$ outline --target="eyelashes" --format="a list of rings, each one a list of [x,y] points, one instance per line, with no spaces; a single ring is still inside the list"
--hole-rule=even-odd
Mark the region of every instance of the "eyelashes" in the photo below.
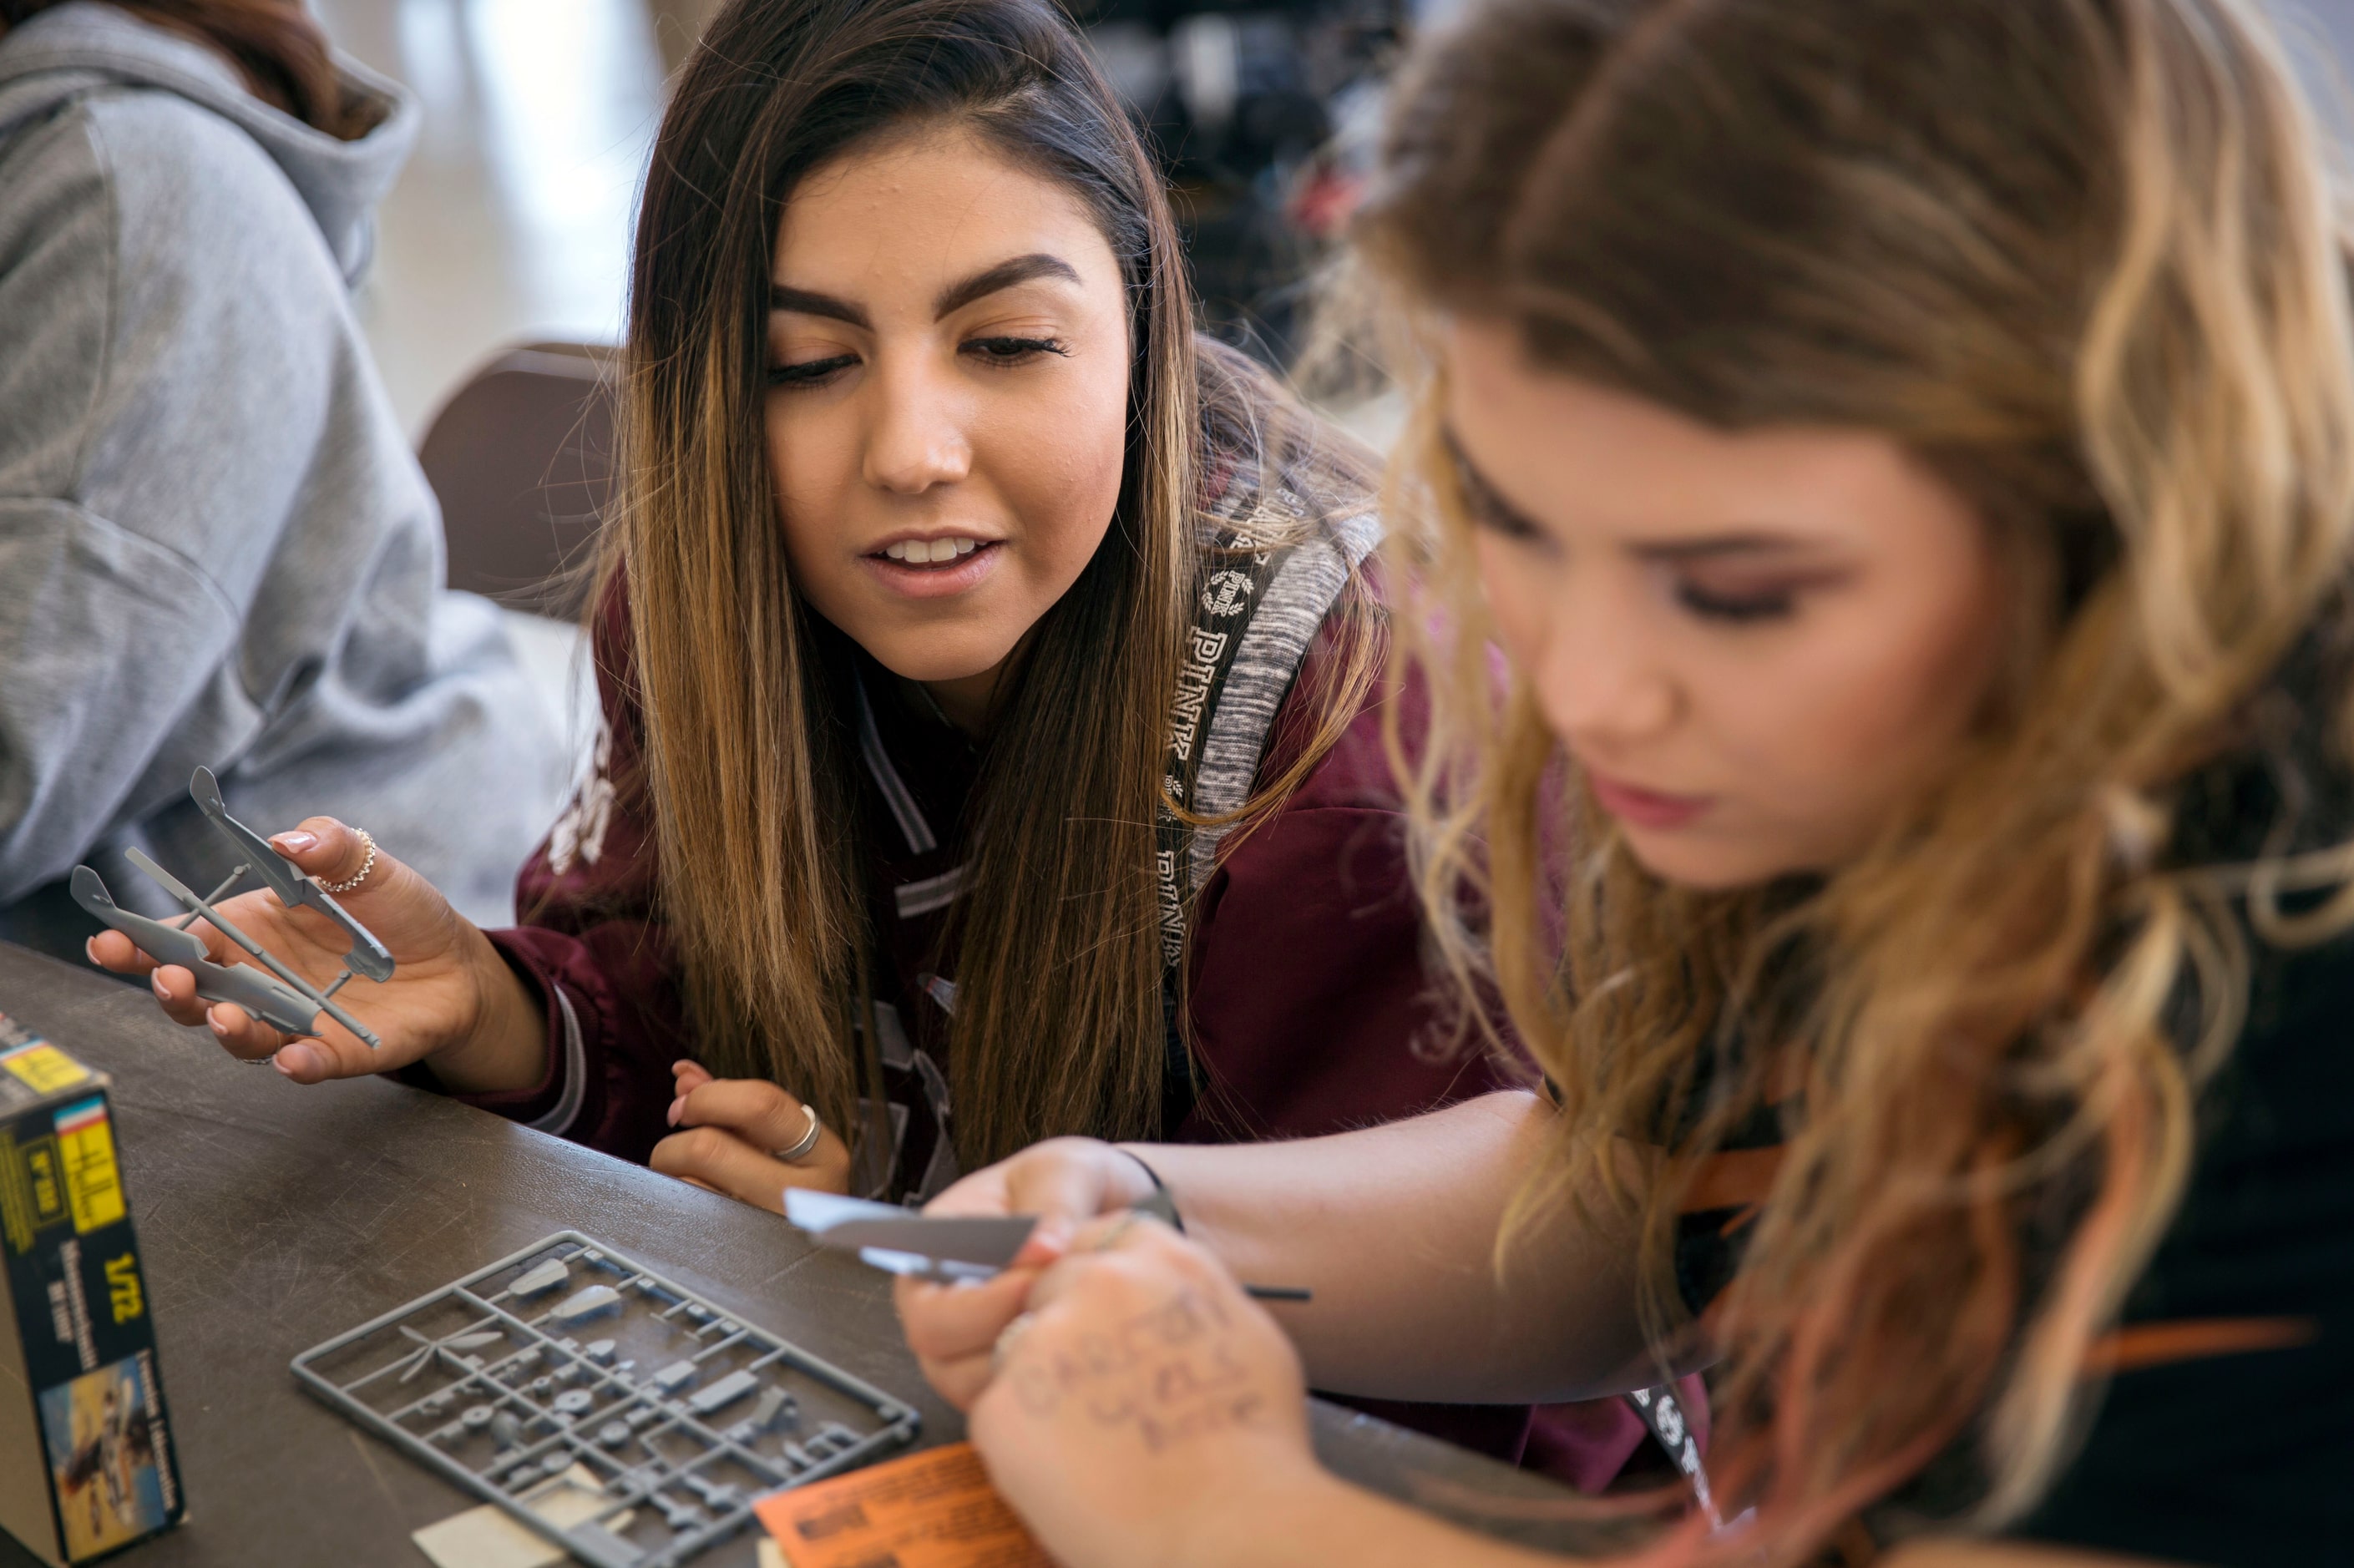
[[[968,340],[959,346],[959,355],[993,369],[1011,368],[1034,362],[1044,355],[1067,357],[1070,349],[1063,340],[1052,337],[995,335]],[[856,355],[840,355],[816,360],[770,367],[766,377],[771,387],[803,390],[826,385],[862,361]]]
[[[993,366],[1007,366],[1029,362],[1044,354],[1067,357],[1068,348],[1061,340],[1049,337],[992,336],[970,340],[960,345],[960,353]]]
[[[768,373],[768,381],[772,387],[799,387],[819,385],[830,380],[840,372],[858,363],[855,355],[834,355],[822,359],[771,367]]]
[[[1789,619],[1797,608],[1796,589],[1779,588],[1765,592],[1737,595],[1712,593],[1690,581],[1678,582],[1673,592],[1679,604],[1699,619],[1737,625],[1753,624]]]

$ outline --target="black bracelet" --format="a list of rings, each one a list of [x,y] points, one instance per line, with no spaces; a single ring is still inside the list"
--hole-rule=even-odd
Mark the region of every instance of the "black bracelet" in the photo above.
[[[1142,1203],[1133,1205],[1131,1212],[1156,1215],[1182,1235],[1186,1230],[1172,1192],[1153,1167],[1132,1150],[1123,1146],[1114,1145],[1114,1149],[1133,1160],[1145,1171],[1153,1188],[1153,1196]]]

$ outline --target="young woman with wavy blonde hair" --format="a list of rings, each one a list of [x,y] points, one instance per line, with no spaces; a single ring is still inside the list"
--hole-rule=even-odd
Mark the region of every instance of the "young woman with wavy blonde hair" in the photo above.
[[[971,1421],[992,1473],[1059,1560],[1076,1564],[1530,1561],[1352,1491],[1315,1469],[1297,1403],[1302,1361],[1319,1385],[1429,1397],[1592,1394],[1709,1361],[1717,1426],[1692,1505],[1628,1555],[1648,1563],[2062,1563],[2078,1549],[2212,1563],[2340,1560],[2354,1549],[2354,365],[2348,238],[2313,122],[2267,24],[2232,0],[1499,0],[1424,50],[1401,88],[1363,239],[1416,329],[1430,373],[1405,457],[1436,518],[1405,555],[1433,597],[1405,625],[1438,692],[1435,738],[1416,771],[1420,876],[1450,965],[1472,995],[1498,987],[1547,1085],[1379,1131],[1270,1149],[1140,1151],[1173,1190],[1187,1232],[1106,1219],[977,1292],[902,1287],[911,1341]],[[1142,1197],[1132,1160],[1066,1142],[975,1175],[939,1207],[1111,1211]],[[1317,1303],[1274,1324],[1232,1277],[1310,1285]]]

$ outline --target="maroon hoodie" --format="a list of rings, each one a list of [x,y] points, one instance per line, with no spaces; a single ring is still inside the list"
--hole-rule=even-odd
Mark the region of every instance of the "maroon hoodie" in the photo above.
[[[1162,1140],[1219,1142],[1313,1137],[1409,1117],[1528,1080],[1479,1051],[1448,1049],[1447,1012],[1421,961],[1422,929],[1405,864],[1404,814],[1380,736],[1382,705],[1400,702],[1405,733],[1420,731],[1424,694],[1384,679],[1338,742],[1272,818],[1226,848],[1200,893],[1192,928],[1188,1000],[1199,1095]],[[638,777],[642,718],[633,693],[623,595],[615,594],[595,631],[603,721],[593,775],[520,874],[516,902],[529,923],[489,935],[495,947],[542,997],[549,1024],[546,1070],[534,1087],[460,1098],[637,1163],[668,1133],[673,1061],[696,1054],[674,958],[654,910],[652,824],[626,780]],[[868,669],[860,713],[862,818],[867,826],[875,942],[888,972],[878,977],[878,1030],[897,1144],[893,1196],[928,1198],[956,1173],[943,1129],[954,1073],[948,1026],[954,998],[941,928],[960,878],[960,821],[981,758],[961,733],[912,710],[887,676]],[[1523,1458],[1589,1490],[1610,1480],[1642,1440],[1642,1425],[1621,1400],[1557,1407],[1437,1405],[1350,1400],[1364,1409],[1512,1462]],[[1278,711],[1260,771],[1272,778],[1296,757],[1315,726],[1312,695],[1329,667],[1330,648],[1320,638]]]

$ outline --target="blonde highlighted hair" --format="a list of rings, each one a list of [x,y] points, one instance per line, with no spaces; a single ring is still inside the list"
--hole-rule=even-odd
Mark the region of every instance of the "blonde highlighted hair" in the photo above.
[[[1866,854],[1819,877],[1727,894],[1677,888],[1645,873],[1576,782],[1525,689],[1496,683],[1463,507],[1439,429],[1437,376],[1424,375],[1392,538],[1444,612],[1396,618],[1441,699],[1414,787],[1417,873],[1447,967],[1473,995],[1493,986],[1563,1100],[1557,1150],[1516,1211],[1523,1224],[1575,1192],[1642,1205],[1659,1341],[1680,1319],[1664,1266],[1680,1203],[1740,1121],[1776,1106],[1787,1141],[1735,1277],[1707,1322],[1723,1360],[1712,1471],[1720,1499],[1757,1510],[1755,1529],[1713,1543],[1695,1522],[1654,1549],[1664,1561],[1799,1561],[1957,1446],[1976,1457],[1967,1511],[1981,1526],[2016,1519],[2044,1492],[2080,1429],[2094,1350],[2179,1207],[2193,1150],[2193,1099],[2236,1039],[2247,992],[2248,940],[2310,941],[2354,924],[2354,851],[2301,802],[2349,759],[2349,561],[2354,536],[2354,334],[2349,334],[2348,238],[2316,128],[2267,24],[2238,0],[1498,0],[1423,50],[1401,87],[1363,238],[1375,274],[1423,322],[1451,313],[1514,323],[1536,363],[1732,428],[1807,423],[1875,429],[1902,442],[1978,503],[2010,568],[2018,656],[1955,767]],[[2274,768],[2278,812],[2237,853],[2200,851],[2216,769]],[[1664,1151],[1645,1192],[1613,1185],[1613,1149],[1629,1139]],[[2323,729],[2265,758],[2269,704]]]

